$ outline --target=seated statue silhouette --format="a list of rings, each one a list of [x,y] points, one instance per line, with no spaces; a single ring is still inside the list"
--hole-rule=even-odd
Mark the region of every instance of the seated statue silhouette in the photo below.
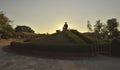
[[[63,30],[67,30],[68,29],[68,25],[66,21],[63,27]]]

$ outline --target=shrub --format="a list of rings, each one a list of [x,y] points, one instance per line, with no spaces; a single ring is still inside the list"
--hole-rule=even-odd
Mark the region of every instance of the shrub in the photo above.
[[[40,44],[28,43],[14,42],[12,42],[11,45],[12,47],[20,49],[32,50],[45,51],[57,51],[70,52],[79,52],[83,53],[92,52],[92,46],[91,45],[87,45],[73,44]]]

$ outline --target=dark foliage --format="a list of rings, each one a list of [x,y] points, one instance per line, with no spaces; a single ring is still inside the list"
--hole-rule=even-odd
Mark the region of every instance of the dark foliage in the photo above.
[[[91,26],[90,21],[87,22],[87,27],[89,31],[92,31],[92,24]]]
[[[9,23],[13,22],[3,13],[5,12],[0,12],[0,32],[3,36],[4,34],[4,38],[7,34],[7,36],[13,36],[14,32],[14,30],[11,24]]]
[[[72,44],[74,45],[63,44],[59,45],[61,44],[36,44],[30,43],[26,43],[22,42],[24,43],[16,42],[12,42],[11,45],[12,47],[20,49],[27,49],[25,50],[29,49],[43,51],[57,51],[70,52],[78,52],[85,53],[92,52],[93,48],[92,50],[92,46],[88,45],[84,45]]]
[[[32,29],[28,26],[18,26],[15,28],[15,32],[23,32],[34,33],[34,30]]]
[[[101,28],[102,30],[103,22],[102,24],[100,20],[96,21],[96,24],[94,26],[94,30],[96,34],[100,34],[101,32]]]
[[[118,29],[117,29],[119,25],[119,23],[118,23],[116,18],[111,19],[107,20],[107,24],[108,30],[110,34],[112,37],[116,37],[117,34],[118,36],[117,32],[118,34]]]

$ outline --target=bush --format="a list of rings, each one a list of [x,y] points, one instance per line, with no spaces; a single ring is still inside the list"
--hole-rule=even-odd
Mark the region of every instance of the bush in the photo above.
[[[45,51],[57,51],[70,52],[79,52],[83,53],[92,52],[92,46],[91,45],[87,45],[73,44],[40,44],[28,43],[14,42],[12,42],[11,45],[12,47],[20,49],[32,50]]]

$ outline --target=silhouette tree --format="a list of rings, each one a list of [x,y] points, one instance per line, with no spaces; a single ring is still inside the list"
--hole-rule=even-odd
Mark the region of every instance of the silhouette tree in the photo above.
[[[89,31],[92,31],[92,24],[91,26],[90,21],[87,22],[87,27]]]
[[[34,33],[34,30],[32,29],[28,26],[18,26],[15,28],[15,32],[23,32]]]
[[[116,18],[109,19],[107,20],[107,27],[108,27],[108,31],[109,31],[110,36],[112,36],[112,37],[116,37],[116,35],[119,35],[117,34],[119,31],[118,30],[119,23],[118,23]],[[116,33],[116,34],[115,34]]]
[[[6,16],[5,15],[3,11],[1,11],[0,14],[0,32],[4,35],[12,36],[14,32],[14,30],[11,24],[9,24],[13,22]]]
[[[66,21],[63,27],[63,30],[67,30],[68,29],[68,25]]]
[[[102,28],[101,29],[101,33],[103,39],[104,37],[104,40],[108,40],[108,29],[106,24],[103,24]]]
[[[103,24],[101,29],[101,33],[104,34],[108,34],[108,29],[106,24]]]
[[[101,34],[100,36],[103,24],[99,21],[101,20],[96,21],[96,24],[94,26],[94,32],[96,33],[96,37],[99,38],[101,38]]]
[[[96,21],[96,24],[94,25],[95,29],[94,27],[95,34],[96,33],[100,34],[101,33],[101,29],[103,25],[100,21],[101,20]]]

